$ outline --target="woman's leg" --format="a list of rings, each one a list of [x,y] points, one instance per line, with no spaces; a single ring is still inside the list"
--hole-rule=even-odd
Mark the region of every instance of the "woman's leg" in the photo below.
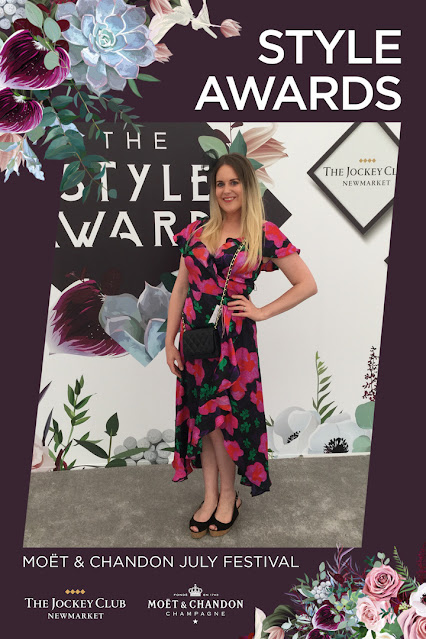
[[[228,523],[231,521],[235,502],[235,473],[236,469],[235,464],[225,449],[223,435],[221,429],[217,428],[210,435],[213,445],[220,477],[220,498],[215,516],[221,523]],[[210,525],[211,530],[216,530],[216,525]],[[237,508],[242,503],[238,497]]]
[[[194,519],[200,522],[208,521],[216,508],[218,500],[218,467],[216,459],[215,451],[210,433],[203,437],[202,444],[201,460],[203,473],[205,493],[204,501],[201,507],[194,514]],[[191,530],[198,533],[198,528],[192,525]]]

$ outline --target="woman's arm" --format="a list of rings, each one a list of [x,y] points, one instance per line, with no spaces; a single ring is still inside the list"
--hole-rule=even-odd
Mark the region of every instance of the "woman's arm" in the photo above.
[[[169,302],[167,322],[167,327],[165,344],[167,364],[172,372],[180,377],[180,372],[183,368],[179,350],[175,347],[174,343],[176,336],[179,331],[183,307],[187,295],[189,282],[188,279],[188,272],[185,265],[183,256],[181,256],[178,275],[175,282]],[[177,366],[175,364],[176,360]]]
[[[265,320],[288,310],[294,307],[306,299],[317,293],[317,286],[312,274],[307,266],[297,253],[292,254],[281,258],[272,258],[272,260],[280,269],[291,283],[292,287],[277,299],[261,308],[255,307],[253,303],[242,295],[232,295],[236,299],[228,304],[236,315],[243,317],[248,317],[256,321],[260,321]],[[242,311],[242,307],[246,307],[246,311]]]

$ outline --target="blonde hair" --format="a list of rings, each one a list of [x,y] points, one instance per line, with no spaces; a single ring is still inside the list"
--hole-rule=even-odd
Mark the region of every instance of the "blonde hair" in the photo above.
[[[203,227],[202,236],[202,241],[212,255],[219,245],[224,214],[216,198],[216,177],[219,170],[222,166],[227,165],[234,169],[243,187],[241,221],[242,237],[246,239],[245,249],[247,256],[244,265],[251,269],[259,265],[262,258],[262,235],[265,218],[263,203],[258,180],[252,165],[246,157],[237,153],[220,156],[211,174],[210,189],[210,217]]]

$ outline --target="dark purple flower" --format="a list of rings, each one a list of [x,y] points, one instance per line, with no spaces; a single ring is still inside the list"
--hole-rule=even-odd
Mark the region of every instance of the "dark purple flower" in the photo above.
[[[333,631],[337,629],[340,623],[344,618],[344,614],[336,612],[332,607],[330,603],[324,603],[318,610],[315,614],[313,618],[312,623],[315,629],[326,630],[331,630]],[[340,618],[338,622],[334,621],[334,618],[337,614]]]
[[[31,130],[38,126],[41,121],[43,116],[43,112],[42,108],[38,102],[34,100],[28,100],[24,97],[20,95],[16,95],[10,88],[0,89],[0,133],[10,132],[11,133],[23,133]]]
[[[37,89],[49,89],[61,84],[68,74],[70,69],[70,60],[66,51],[59,46],[55,50],[59,57],[59,65],[52,69],[47,69],[44,65],[44,59],[49,50],[34,39],[28,30],[18,30],[6,40],[0,52],[0,89],[7,88],[26,90]]]
[[[105,332],[99,322],[99,313],[103,303],[103,297],[96,282],[91,279],[75,284],[63,293],[53,309],[48,321],[47,334],[47,342],[51,353],[69,353],[89,356],[98,355],[119,355],[127,353],[120,345]]]
[[[321,632],[318,628],[315,628],[309,632],[307,636],[307,639],[330,639],[330,635],[326,633]]]

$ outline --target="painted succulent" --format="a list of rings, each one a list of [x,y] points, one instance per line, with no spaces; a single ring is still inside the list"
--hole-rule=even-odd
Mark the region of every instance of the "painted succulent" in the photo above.
[[[106,296],[99,314],[99,321],[104,331],[139,362],[145,366],[149,364],[152,360],[164,347],[166,333],[161,329],[167,317],[169,301],[171,294],[161,283],[157,288],[147,284],[139,299],[130,294],[126,294]]]
[[[128,5],[122,0],[78,0],[76,4],[69,2],[59,5],[56,16],[57,19],[67,19],[70,23],[69,29],[63,33],[63,37],[70,43],[69,52],[71,60],[71,73],[77,84],[85,84],[98,96],[110,90],[123,90],[128,80],[137,78],[140,67],[149,66],[155,59],[155,46],[149,38],[149,29],[145,26],[146,12],[142,7]]]

